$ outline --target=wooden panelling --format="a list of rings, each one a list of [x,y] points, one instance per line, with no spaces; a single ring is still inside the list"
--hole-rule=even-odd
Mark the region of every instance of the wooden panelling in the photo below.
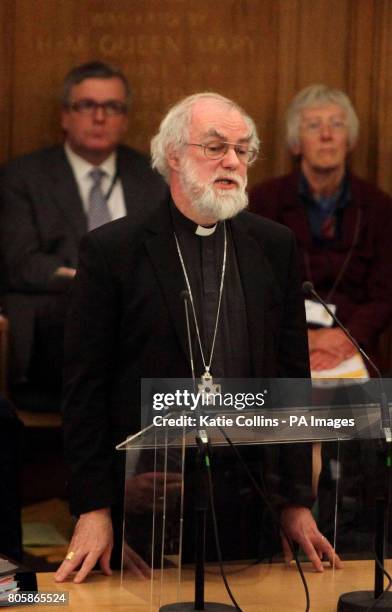
[[[0,66],[0,162],[4,161],[11,156],[11,130],[14,119],[12,112],[12,84],[13,62],[13,30],[15,21],[14,16],[12,0],[3,0],[0,4],[0,56],[1,54]]]
[[[379,33],[375,69],[374,102],[375,110],[375,120],[377,131],[377,137],[375,149],[376,169],[376,179],[379,185],[388,192],[392,194],[392,4],[390,0],[380,0],[377,4],[377,29]]]
[[[97,57],[121,65],[134,88],[134,100],[127,143],[147,152],[150,139],[167,107],[184,95],[203,90],[214,90],[237,100],[257,121],[263,146],[263,155],[251,172],[251,183],[285,172],[291,166],[284,140],[284,116],[287,105],[297,90],[313,82],[322,82],[346,90],[354,102],[361,120],[361,136],[352,161],[354,169],[363,177],[378,181],[383,188],[392,191],[391,160],[392,126],[391,122],[392,70],[392,0],[215,0],[37,0],[0,0],[0,23],[2,61],[0,65],[1,109],[0,144],[1,160],[59,140],[58,99],[63,75],[74,65]]]
[[[319,0],[315,2],[311,0],[301,0],[298,7],[299,15],[299,31],[295,61],[295,68],[297,75],[297,90],[312,83],[324,82],[329,85],[339,88],[343,88],[345,84],[345,47],[348,21],[347,16],[349,3],[341,0]]]
[[[361,121],[359,140],[352,158],[352,165],[355,171],[371,180],[375,180],[375,168],[374,147],[377,140],[377,130],[374,121],[374,110],[372,90],[375,57],[374,50],[375,2],[371,0],[352,0],[348,17],[348,23],[346,57],[346,90],[356,109]]]
[[[274,110],[274,134],[273,147],[269,153],[274,159],[274,172],[270,174],[275,176],[289,170],[290,166],[290,156],[285,145],[285,116],[288,102],[295,94],[297,90],[297,74],[296,67],[299,30],[300,0],[293,0],[289,2],[285,0],[280,0],[278,7],[278,30],[279,34],[277,38],[278,68],[275,81]]]

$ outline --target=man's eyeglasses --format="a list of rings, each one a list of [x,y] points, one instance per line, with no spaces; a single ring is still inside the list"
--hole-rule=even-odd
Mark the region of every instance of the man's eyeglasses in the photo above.
[[[215,141],[204,144],[194,143],[185,143],[189,146],[194,146],[201,147],[204,151],[204,153],[207,158],[216,160],[221,159],[226,155],[231,147],[233,148],[240,162],[246,164],[251,164],[256,158],[258,154],[258,150],[250,148],[247,144],[241,144],[218,141]]]
[[[71,103],[66,107],[70,110],[79,113],[83,115],[92,115],[96,113],[98,109],[102,109],[106,116],[115,116],[125,114],[127,110],[127,104],[114,100],[108,100],[104,102],[100,103],[94,100],[90,99],[83,99],[78,101]]]
[[[338,118],[331,118],[325,122],[320,119],[316,119],[312,120],[304,121],[301,126],[304,131],[310,134],[317,134],[321,132],[327,126],[331,131],[336,132],[341,132],[347,128],[347,124],[345,120]]]

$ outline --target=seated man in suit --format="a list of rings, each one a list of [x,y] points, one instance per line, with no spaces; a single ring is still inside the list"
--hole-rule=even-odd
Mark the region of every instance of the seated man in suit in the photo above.
[[[158,135],[152,141],[153,164],[170,185],[171,197],[144,221],[123,219],[100,228],[83,238],[66,334],[64,427],[66,460],[69,464],[71,512],[79,517],[67,556],[57,573],[57,581],[64,581],[73,570],[80,568],[73,581],[81,583],[98,560],[104,573],[110,573],[109,563],[114,541],[121,540],[121,520],[124,454],[115,451],[115,445],[140,428],[140,378],[191,378],[193,370],[197,379],[207,372],[212,376],[231,378],[264,377],[307,377],[309,371],[305,318],[293,236],[287,228],[243,211],[247,204],[246,184],[248,165],[257,157],[258,139],[254,122],[233,102],[217,94],[205,93],[190,96],[173,107],[162,121]],[[310,485],[311,465],[308,449],[290,447],[282,461],[292,471],[287,490],[287,506],[281,508],[281,519],[289,535],[301,544],[317,570],[322,571],[320,556],[325,552],[332,561],[334,550],[318,530],[307,506],[308,499],[295,484],[299,473]],[[187,331],[182,294],[186,286],[192,303],[190,326],[193,360],[187,348]],[[146,566],[134,559],[135,569],[144,570]]]
[[[250,206],[252,211],[286,225],[295,233],[301,254],[302,280],[309,280],[324,299],[336,309],[336,313],[362,347],[377,361],[379,335],[390,325],[392,312],[392,260],[388,255],[392,224],[392,200],[388,195],[354,175],[347,166],[347,158],[357,142],[359,124],[357,116],[349,99],[343,92],[320,85],[311,85],[298,93],[290,105],[287,115],[287,142],[291,152],[298,160],[300,166],[288,175],[267,181],[254,187],[250,195]],[[333,368],[355,353],[355,348],[339,328],[324,325],[325,312],[321,309],[308,315],[311,370],[318,371]]]
[[[166,187],[158,174],[152,171],[145,156],[120,143],[127,131],[130,90],[127,80],[120,70],[106,63],[96,61],[73,68],[64,80],[61,104],[61,121],[65,136],[65,143],[31,153],[11,161],[1,170],[1,247],[6,280],[4,305],[11,322],[11,374],[14,385],[27,382],[59,390],[61,376],[63,324],[69,286],[75,274],[79,240],[88,230],[128,214],[138,218],[153,203],[166,196]]]

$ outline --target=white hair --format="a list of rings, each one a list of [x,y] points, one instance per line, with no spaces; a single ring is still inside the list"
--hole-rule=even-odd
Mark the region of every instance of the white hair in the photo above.
[[[259,151],[259,141],[255,124],[253,120],[249,117],[241,107],[229,99],[216,93],[210,92],[205,92],[192,95],[185,98],[172,107],[161,122],[158,133],[154,136],[151,142],[151,149],[152,165],[168,182],[169,174],[169,165],[167,159],[168,149],[178,150],[184,146],[188,141],[192,110],[196,102],[203,99],[210,99],[218,101],[224,104],[230,108],[238,111],[242,116],[250,131],[250,138],[249,147]]]
[[[288,109],[286,117],[286,135],[287,143],[290,149],[297,147],[300,143],[299,131],[301,118],[301,112],[306,109],[332,103],[341,107],[346,114],[349,146],[353,148],[358,138],[359,126],[359,122],[358,117],[350,100],[346,94],[339,90],[330,88],[322,84],[315,84],[307,87],[300,91],[293,99]]]

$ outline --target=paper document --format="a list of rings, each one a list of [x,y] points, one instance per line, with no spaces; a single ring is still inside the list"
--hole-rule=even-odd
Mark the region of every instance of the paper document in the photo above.
[[[369,379],[369,374],[361,355],[358,351],[354,356],[345,360],[335,367],[329,370],[313,371],[311,373],[312,378],[352,378]]]

